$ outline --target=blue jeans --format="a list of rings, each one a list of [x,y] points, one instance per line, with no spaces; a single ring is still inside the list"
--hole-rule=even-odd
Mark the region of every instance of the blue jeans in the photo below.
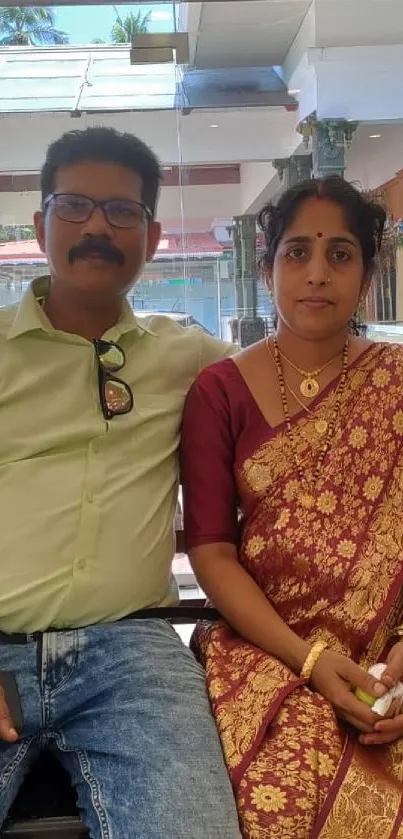
[[[22,703],[24,723],[21,739],[15,744],[0,743],[0,823],[4,820],[25,774],[42,748],[54,748],[70,775],[77,790],[82,819],[95,839],[240,839],[236,808],[205,686],[204,672],[170,625],[159,618],[99,625],[80,630],[45,633],[41,643],[34,640],[25,645],[0,645],[0,668],[15,672]]]

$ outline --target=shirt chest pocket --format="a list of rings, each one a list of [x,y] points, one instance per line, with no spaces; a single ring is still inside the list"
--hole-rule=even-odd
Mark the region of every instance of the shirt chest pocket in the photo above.
[[[134,398],[134,406],[132,414],[132,418],[136,449],[141,457],[142,453],[147,456],[162,450],[167,455],[177,450],[179,439],[183,409],[186,393],[175,393],[168,395],[137,393]]]

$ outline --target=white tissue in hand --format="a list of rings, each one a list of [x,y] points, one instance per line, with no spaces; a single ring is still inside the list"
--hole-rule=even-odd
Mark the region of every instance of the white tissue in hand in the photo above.
[[[403,686],[402,682],[398,682],[395,686],[375,702],[371,709],[372,711],[380,716],[385,716],[388,712],[393,700],[398,699],[403,700]],[[387,668],[387,664],[379,663],[372,666],[369,670],[369,674],[379,680],[384,672]]]

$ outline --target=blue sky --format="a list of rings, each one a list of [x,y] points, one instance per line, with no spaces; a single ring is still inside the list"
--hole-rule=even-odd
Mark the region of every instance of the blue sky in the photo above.
[[[110,32],[116,16],[112,5],[92,6],[85,5],[73,7],[58,7],[54,8],[56,27],[68,34],[71,43],[82,44],[90,43],[96,37],[110,42]],[[173,18],[173,8],[171,3],[158,3],[160,4],[124,5],[116,5],[122,17],[129,11],[136,13],[140,9],[142,15],[146,15],[150,10],[151,16],[149,27],[150,32],[174,31]]]

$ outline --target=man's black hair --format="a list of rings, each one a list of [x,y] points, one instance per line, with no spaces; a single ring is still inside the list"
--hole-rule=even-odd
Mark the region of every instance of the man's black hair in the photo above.
[[[60,167],[70,165],[84,160],[119,164],[140,176],[142,181],[142,200],[154,217],[162,175],[160,163],[154,153],[143,141],[129,133],[121,133],[112,128],[106,127],[90,127],[84,130],[76,130],[67,132],[48,147],[46,159],[41,172],[41,182],[42,201],[54,191],[56,173]]]

